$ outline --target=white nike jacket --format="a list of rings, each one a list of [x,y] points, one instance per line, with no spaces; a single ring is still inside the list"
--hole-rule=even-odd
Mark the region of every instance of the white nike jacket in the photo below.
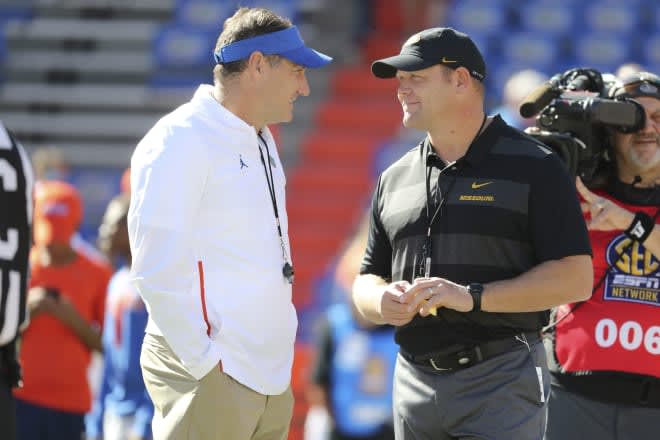
[[[225,372],[244,385],[264,395],[280,394],[286,390],[290,382],[297,317],[292,301],[292,288],[282,274],[283,256],[255,129],[213,100],[211,86],[202,84],[191,100],[158,121],[137,146],[131,161],[131,202],[128,218],[129,237],[133,256],[132,279],[149,311],[148,333],[162,335],[195,378],[200,379],[221,362]],[[267,128],[262,133],[269,146],[278,208],[287,254],[290,255],[285,196],[285,177],[274,140]]]

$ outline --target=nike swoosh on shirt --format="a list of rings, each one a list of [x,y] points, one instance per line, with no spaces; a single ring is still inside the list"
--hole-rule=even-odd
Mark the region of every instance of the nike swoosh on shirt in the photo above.
[[[474,182],[471,184],[471,188],[474,189],[478,189],[493,183],[491,180],[490,182],[480,183]]]

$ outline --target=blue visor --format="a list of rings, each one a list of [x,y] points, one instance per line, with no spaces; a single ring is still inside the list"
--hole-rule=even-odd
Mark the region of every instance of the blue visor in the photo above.
[[[314,68],[321,67],[330,63],[332,58],[313,49],[306,47],[296,26],[292,26],[287,29],[237,41],[224,46],[219,50],[214,53],[214,58],[217,64],[224,64],[248,58],[253,52],[258,51],[266,55],[278,55],[284,57],[292,62],[305,67]]]

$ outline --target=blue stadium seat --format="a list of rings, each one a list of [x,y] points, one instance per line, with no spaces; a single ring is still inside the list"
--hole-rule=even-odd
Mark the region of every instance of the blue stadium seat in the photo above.
[[[6,43],[5,30],[6,22],[0,20],[0,67],[4,64],[7,51],[6,47]],[[5,69],[0,69],[0,70],[4,70]]]
[[[182,103],[192,97],[200,84],[212,84],[213,81],[211,68],[205,72],[198,72],[194,73],[166,70],[160,70],[153,73],[148,82],[148,87],[157,92],[166,94],[169,93],[176,93],[183,98],[177,102]],[[187,93],[181,92],[186,91]]]
[[[641,26],[639,30],[641,35],[645,34],[654,33],[660,26],[660,3],[656,0],[639,0],[641,1],[639,9]]]
[[[582,65],[595,68],[599,70],[613,72],[620,64],[631,61],[630,42],[631,38],[626,38],[619,35],[595,33],[580,37],[575,43],[575,57]]]
[[[649,13],[651,26],[650,25],[651,30],[656,31],[654,30],[660,29],[660,4],[656,1],[652,1],[652,3],[647,6]]]
[[[287,17],[295,21],[298,11],[300,7],[299,0],[185,0],[178,0],[175,9],[175,21],[181,25],[196,26],[215,30],[217,34],[221,31],[224,20],[233,14],[239,6],[254,7],[265,7],[280,15]]]
[[[84,218],[80,230],[83,236],[90,241],[94,242],[97,236],[98,228],[108,203],[112,197],[119,193],[119,183],[124,169],[107,167],[75,166],[70,171],[70,175],[69,182],[80,190],[82,196],[85,204],[84,209]]]
[[[153,52],[154,60],[154,64],[159,67],[182,67],[180,68],[192,67],[213,66],[213,61],[212,52],[218,32],[217,31],[204,30],[194,27],[179,25],[170,25],[162,28],[154,40]]]
[[[560,47],[558,39],[553,36],[530,32],[519,32],[506,35],[502,38],[501,55],[501,60],[515,65],[520,65],[529,67],[544,71],[551,67],[555,63],[560,54]]]
[[[4,5],[0,4],[0,68],[4,62],[7,52],[5,31],[9,22],[16,21],[26,21],[32,19],[34,15],[32,0],[24,0],[23,4],[19,6],[17,2],[10,5]],[[5,69],[0,69],[1,71]]]
[[[298,14],[303,0],[243,0],[239,2],[242,5],[250,7],[264,7],[269,9],[279,15],[289,18],[295,23],[298,18]]]
[[[238,5],[238,1],[197,0],[196,0],[179,0],[175,8],[174,17],[176,23],[182,26],[199,27],[207,29],[213,29],[218,35],[221,30],[224,20],[232,15]]]
[[[470,34],[470,36],[473,41],[482,54],[485,60],[487,67],[490,63],[490,58],[492,58],[493,52],[491,41],[492,39],[485,35],[479,34]]]
[[[641,40],[641,54],[643,59],[642,64],[649,68],[652,66],[660,67],[660,32],[655,34]],[[656,69],[655,73],[659,73]]]
[[[523,29],[529,32],[536,32],[548,35],[560,35],[565,34],[574,29],[576,18],[576,10],[577,6],[574,1],[536,0],[527,3],[520,8],[520,22]]]
[[[507,23],[507,11],[504,6],[504,2],[497,0],[464,0],[459,2],[453,2],[448,14],[447,22],[449,27],[450,26],[467,33],[471,36],[485,35],[489,36],[497,32],[506,27]]]
[[[24,0],[22,5],[19,6],[17,2],[10,5],[4,5],[0,4],[0,21],[3,21],[12,19],[27,20],[32,18],[34,14],[32,3],[32,1],[28,0]]]
[[[589,32],[606,32],[630,34],[638,30],[641,23],[641,5],[640,0],[626,0],[625,2],[613,0],[601,0],[588,5],[584,7],[583,22]]]

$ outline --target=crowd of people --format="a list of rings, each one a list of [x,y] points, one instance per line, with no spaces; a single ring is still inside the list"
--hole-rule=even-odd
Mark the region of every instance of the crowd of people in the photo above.
[[[537,71],[523,71],[510,79],[501,111],[490,116],[484,109],[486,63],[469,35],[450,28],[431,28],[407,36],[399,54],[372,62],[371,71],[378,78],[395,78],[405,126],[425,134],[380,175],[362,224],[339,260],[333,282],[340,296],[320,320],[317,353],[307,395],[311,407],[306,440],[519,439],[653,439],[660,429],[660,220],[660,77],[633,65],[624,66],[608,93],[611,100],[635,103],[642,117],[634,131],[609,126],[595,175],[585,182],[574,176],[551,149],[520,129],[530,125],[514,111],[522,95],[544,80]],[[298,321],[292,298],[295,268],[289,240],[284,171],[269,125],[292,120],[295,100],[311,93],[306,71],[328,65],[333,58],[308,47],[293,22],[263,8],[240,8],[225,23],[214,50],[213,85],[200,85],[191,100],[162,118],[139,142],[122,182],[123,191],[109,202],[93,247],[77,233],[85,212],[80,191],[66,181],[66,168],[55,149],[34,154],[32,161],[8,129],[0,125],[0,434],[6,440],[98,440],[179,439],[286,440],[293,411],[291,372]],[[93,391],[87,375],[92,353],[103,353],[100,389]]]

